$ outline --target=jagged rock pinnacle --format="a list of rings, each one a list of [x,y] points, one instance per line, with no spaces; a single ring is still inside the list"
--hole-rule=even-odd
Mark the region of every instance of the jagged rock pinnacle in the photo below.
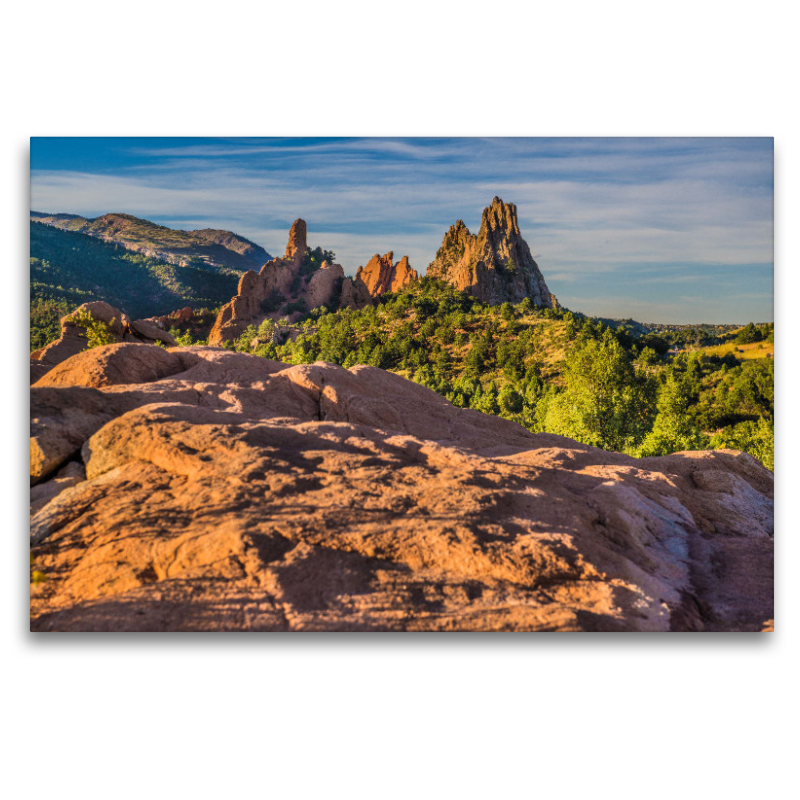
[[[399,291],[410,283],[419,279],[418,273],[410,267],[408,256],[403,256],[397,263],[393,262],[394,252],[390,251],[383,256],[376,253],[364,267],[359,267],[355,277],[351,282],[351,286],[346,286],[343,292],[343,301],[354,308],[372,304],[377,297],[383,293]]]
[[[540,306],[552,307],[552,296],[526,242],[520,234],[516,206],[495,196],[490,205],[483,210],[478,236],[471,234],[461,219],[446,232],[442,245],[427,272],[429,276],[444,280],[486,302],[497,304],[504,302],[516,303],[527,297]]]

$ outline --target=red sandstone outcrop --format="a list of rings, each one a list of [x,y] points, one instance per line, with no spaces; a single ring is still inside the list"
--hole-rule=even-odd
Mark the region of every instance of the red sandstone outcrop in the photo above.
[[[410,267],[408,256],[404,256],[397,263],[393,263],[393,252],[389,251],[386,255],[382,256],[375,254],[365,267],[359,267],[353,281],[355,303],[357,307],[362,307],[371,303],[382,294],[389,292],[397,292],[419,279],[418,273]]]
[[[159,321],[162,327],[166,328],[169,326],[184,324],[192,320],[195,314],[194,309],[190,305],[170,314],[158,318]]]
[[[305,220],[299,219],[292,224],[284,257],[274,259],[263,266],[258,274],[250,270],[241,277],[236,296],[222,308],[209,336],[209,344],[218,345],[237,339],[249,325],[258,325],[269,316],[275,316],[286,303],[303,299],[307,310],[332,302],[336,296],[344,279],[344,270],[340,265],[324,263],[322,268],[303,276],[303,264],[307,248],[307,233]]]
[[[87,329],[76,321],[81,315],[87,313],[96,320],[104,324],[112,336],[120,342],[137,342],[149,344],[160,342],[169,346],[176,346],[175,340],[163,327],[163,323],[158,319],[148,319],[131,321],[125,313],[103,301],[93,301],[82,305],[61,319],[61,333],[59,339],[30,354],[30,378],[32,383],[39,379],[57,365],[86,349],[88,345]]]
[[[305,286],[304,293],[304,298],[307,310],[311,310],[328,304],[335,298],[340,291],[344,278],[343,268],[339,265],[324,261],[319,270],[312,273]]]
[[[539,306],[553,307],[554,301],[541,272],[520,232],[515,205],[504,203],[496,196],[490,206],[484,209],[478,236],[472,235],[461,219],[448,230],[434,261],[428,266],[427,275],[447,282],[487,303],[498,304],[505,302],[518,303],[526,297]]]
[[[297,219],[291,227],[284,257],[285,260],[293,261],[299,266],[304,258],[307,246],[307,227],[304,219]]]
[[[380,369],[323,364],[291,366],[217,348],[162,348],[119,344],[87,350],[61,364],[31,389],[32,564],[47,580],[31,588],[31,628],[39,630],[767,630],[773,617],[772,475],[748,456],[734,451],[696,452],[639,460],[545,434],[534,435],[511,422],[456,407],[429,390]]]
[[[342,289],[340,307],[361,308],[373,304],[379,296],[388,292],[397,292],[419,279],[418,273],[410,267],[408,256],[404,256],[397,263],[393,262],[393,252],[389,251],[385,256],[375,254],[365,267],[360,266],[354,277],[345,279]]]

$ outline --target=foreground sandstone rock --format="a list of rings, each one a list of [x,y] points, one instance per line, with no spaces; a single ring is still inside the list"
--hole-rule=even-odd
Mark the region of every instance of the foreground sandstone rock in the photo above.
[[[46,581],[31,588],[32,630],[653,630],[763,630],[772,620],[772,475],[748,456],[731,451],[697,452],[640,460],[587,447],[561,437],[533,434],[508,421],[457,408],[429,390],[372,367],[345,369],[327,364],[290,366],[220,349],[109,345],[72,357],[32,387],[32,554]],[[154,357],[149,373],[142,354]]]
[[[109,334],[119,342],[153,344],[158,342],[174,347],[176,342],[170,333],[164,330],[162,321],[155,319],[147,319],[131,321],[125,313],[103,301],[92,301],[81,305],[75,310],[61,319],[61,331],[59,339],[30,354],[30,378],[32,383],[38,380],[56,366],[71,357],[87,349],[89,345],[86,327],[79,322],[80,314],[87,314],[105,326]]]

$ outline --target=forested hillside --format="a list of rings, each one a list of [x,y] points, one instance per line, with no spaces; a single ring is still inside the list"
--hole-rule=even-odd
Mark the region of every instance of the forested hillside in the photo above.
[[[745,450],[773,469],[773,362],[770,357],[743,361],[733,351],[722,356],[701,350],[670,353],[670,346],[687,337],[681,332],[638,335],[624,327],[611,328],[596,320],[558,309],[536,308],[527,299],[516,305],[488,306],[441,282],[426,278],[401,293],[384,295],[377,307],[328,313],[319,308],[295,329],[266,320],[258,329],[251,327],[230,347],[291,363],[306,363],[321,360],[344,365],[369,364],[401,374],[440,393],[456,405],[509,418],[536,432],[544,431],[567,436],[588,444],[634,455],[659,455],[686,449],[733,448]],[[772,326],[753,328],[765,340],[773,340]]]
[[[31,221],[30,226],[30,346],[33,351],[59,336],[59,318],[81,304],[93,300],[103,300],[123,310],[133,318],[164,314],[184,306],[217,308],[236,293],[238,277],[235,273],[221,274],[216,270],[190,266],[183,267],[129,251],[122,247],[104,242],[84,234],[66,231]]]
[[[268,252],[258,245],[230,231],[215,229],[205,229],[188,231],[173,229],[129,214],[112,213],[91,219],[71,214],[47,214],[31,211],[31,219],[59,229],[82,233],[162,261],[183,266],[192,266],[221,271],[240,273],[249,269],[257,270],[271,258]]]
[[[380,295],[375,306],[333,312],[317,307],[298,322],[266,320],[257,328],[253,325],[227,347],[290,363],[331,362],[348,367],[364,363],[395,372],[438,392],[454,404],[511,419],[534,431],[560,434],[594,446],[640,456],[660,455],[687,449],[732,448],[745,450],[773,470],[773,369],[774,333],[772,325],[674,327],[603,321],[558,308],[536,307],[528,298],[517,304],[488,305],[442,281],[426,277],[399,292]],[[237,277],[193,267],[179,267],[79,234],[31,222],[31,349],[37,348],[58,337],[60,317],[85,301],[102,299],[136,317],[163,315],[190,304],[197,312],[172,331],[183,344],[207,338],[214,316],[202,309],[217,308],[237,292]]]

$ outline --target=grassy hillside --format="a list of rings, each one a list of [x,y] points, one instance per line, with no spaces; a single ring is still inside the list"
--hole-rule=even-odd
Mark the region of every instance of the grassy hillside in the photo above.
[[[379,307],[328,313],[318,309],[293,331],[296,338],[275,335],[275,324],[268,320],[258,330],[252,327],[229,347],[292,363],[308,363],[319,359],[344,365],[369,364],[393,371],[441,393],[456,405],[509,418],[536,432],[543,431],[564,435],[595,446],[636,455],[660,455],[681,450],[728,447],[745,450],[773,469],[773,360],[739,361],[735,352],[721,356],[700,351],[671,355],[669,332],[641,333],[624,326],[610,327],[602,322],[566,311],[536,308],[527,300],[517,305],[487,306],[445,284],[427,278],[399,294],[384,296]]]
[[[216,271],[195,267],[182,267],[138,254],[80,233],[64,231],[32,221],[30,225],[30,275],[31,351],[58,337],[58,319],[82,303],[94,300],[104,300],[122,309],[133,318],[164,314],[187,305],[215,308],[229,300],[236,292],[238,277],[234,274],[221,274]]]
[[[702,348],[698,351],[709,356],[717,356],[721,357],[730,354],[734,354],[739,360],[748,360],[770,358],[774,358],[774,343],[768,341],[747,343],[748,344],[736,343],[731,341],[721,345]]]

